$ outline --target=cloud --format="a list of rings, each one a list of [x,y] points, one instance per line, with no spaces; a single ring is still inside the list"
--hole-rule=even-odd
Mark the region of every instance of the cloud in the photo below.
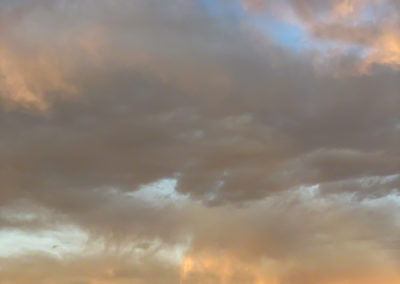
[[[28,278],[39,283],[47,281],[100,281],[119,283],[131,282],[146,283],[157,283],[163,279],[172,283],[200,283],[206,281],[213,283],[234,283],[241,281],[252,283],[289,283],[295,280],[301,283],[338,283],[345,281],[356,283],[380,281],[396,281],[398,274],[397,246],[399,197],[397,193],[377,198],[365,198],[361,202],[347,193],[327,196],[314,187],[304,187],[298,190],[287,191],[266,199],[239,207],[230,205],[211,208],[192,200],[185,200],[181,207],[171,206],[163,207],[162,213],[153,219],[158,210],[147,203],[140,207],[135,199],[125,199],[128,209],[119,201],[112,211],[97,208],[74,214],[82,228],[96,227],[105,231],[97,230],[95,238],[90,238],[83,251],[65,253],[56,258],[50,254],[24,254],[5,259],[2,264],[2,279],[12,279],[18,283],[26,283]],[[175,232],[173,236],[186,235],[190,241],[180,240],[171,241],[168,236],[171,231]],[[22,267],[32,262],[25,274],[15,273]],[[102,215],[88,219],[88,211]],[[108,239],[106,231],[114,233],[114,237]],[[172,217],[174,224],[166,221]]]
[[[356,59],[352,64],[353,68],[348,67],[339,73],[368,74],[378,66],[384,66],[398,70],[399,63],[398,56],[398,29],[399,21],[397,12],[399,7],[396,1],[384,0],[339,0],[311,1],[291,0],[283,1],[278,5],[273,5],[268,1],[259,1],[255,3],[251,1],[243,1],[244,5],[255,8],[249,9],[250,13],[267,13],[273,15],[282,15],[276,17],[284,22],[292,23],[304,30],[306,39],[301,39],[309,42],[308,48],[319,51],[319,55],[330,61],[336,61],[343,57],[350,55]]]
[[[399,280],[398,269],[399,155],[400,121],[399,112],[396,17],[382,21],[388,7],[398,7],[390,1],[289,1],[279,4],[266,1],[248,2],[246,7],[224,3],[193,1],[33,1],[6,1],[0,7],[0,98],[0,233],[8,238],[0,239],[0,247],[16,234],[23,244],[8,257],[0,260],[0,282],[26,283],[280,283],[334,284],[339,283],[392,283]],[[274,40],[253,17],[269,17],[277,10],[285,12],[273,20],[288,22],[305,30],[310,42],[307,48],[293,49]],[[66,228],[74,228],[82,238],[66,245]],[[221,13],[213,14],[213,5],[217,5]],[[326,46],[327,41],[340,47]]]

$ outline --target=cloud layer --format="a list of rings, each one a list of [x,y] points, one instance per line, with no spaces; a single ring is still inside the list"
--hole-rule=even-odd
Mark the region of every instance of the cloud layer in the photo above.
[[[400,104],[398,72],[398,5],[393,1],[231,1],[135,1],[113,0],[55,1],[2,1],[0,12],[0,283],[271,283],[284,284],[395,283],[400,281],[399,268],[400,156]],[[301,30],[300,37],[293,42],[293,30]]]

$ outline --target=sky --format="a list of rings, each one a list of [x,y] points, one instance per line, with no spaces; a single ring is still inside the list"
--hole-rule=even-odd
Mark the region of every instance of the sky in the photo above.
[[[0,284],[377,284],[400,284],[400,3],[394,0],[53,0],[1,0],[0,5]]]

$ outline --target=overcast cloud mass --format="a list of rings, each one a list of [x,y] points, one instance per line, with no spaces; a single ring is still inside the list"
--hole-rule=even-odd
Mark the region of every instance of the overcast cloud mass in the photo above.
[[[22,0],[0,0],[0,284],[325,284],[394,284],[400,282],[400,3],[394,0]]]

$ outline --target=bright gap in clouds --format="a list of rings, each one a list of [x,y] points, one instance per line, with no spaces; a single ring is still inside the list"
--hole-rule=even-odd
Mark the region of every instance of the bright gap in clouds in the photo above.
[[[88,239],[87,234],[75,226],[61,226],[52,230],[37,230],[33,231],[13,230],[9,230],[5,229],[0,231],[0,257],[14,257],[32,254],[41,253],[48,254],[54,257],[60,258],[66,256],[79,254],[84,252],[86,243]]]
[[[169,179],[164,179],[148,184],[140,186],[139,189],[132,192],[129,192],[125,195],[142,200],[150,204],[159,205],[174,204],[178,204],[183,203],[189,196],[181,194],[176,191],[177,181],[176,179],[171,178]]]

